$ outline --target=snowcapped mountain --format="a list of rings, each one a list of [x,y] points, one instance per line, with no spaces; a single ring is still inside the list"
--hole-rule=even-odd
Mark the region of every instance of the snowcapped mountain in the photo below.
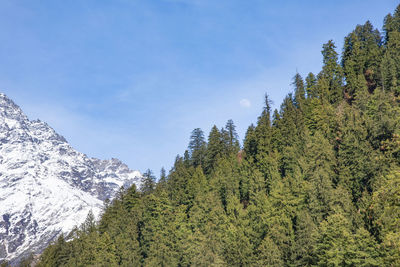
[[[117,159],[105,160],[90,158],[72,148],[65,139],[45,123],[39,120],[31,121],[13,101],[0,92],[0,262],[5,259],[12,260],[25,256],[31,252],[38,252],[48,245],[50,241],[61,233],[68,233],[73,227],[82,223],[91,209],[96,216],[100,214],[104,199],[112,199],[121,186],[127,187],[133,184],[139,186],[141,174],[137,171],[130,170],[127,166]]]

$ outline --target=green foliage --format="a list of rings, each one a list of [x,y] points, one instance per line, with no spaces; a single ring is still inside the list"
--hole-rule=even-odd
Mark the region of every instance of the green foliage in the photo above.
[[[363,93],[366,88],[369,92],[373,92],[377,86],[381,84],[381,71],[380,67],[381,65],[383,48],[381,46],[381,34],[377,29],[373,29],[372,23],[368,21],[363,25],[357,25],[356,29],[346,37],[342,57],[342,64],[346,77],[347,84],[346,89],[349,99],[353,99],[359,94]]]
[[[218,159],[223,156],[224,146],[222,135],[218,128],[214,125],[209,135],[208,140],[208,144],[206,153],[205,164],[205,169],[206,173],[210,173],[211,171],[214,167]]]
[[[338,63],[338,55],[336,51],[335,52],[336,47],[333,41],[329,39],[328,43],[324,44],[322,52],[323,58],[323,65],[322,70],[318,76],[317,87],[319,97],[323,100],[327,101],[331,104],[335,104],[339,102],[342,98],[343,94],[343,71],[341,67]]]
[[[199,128],[195,128],[192,132],[190,139],[189,146],[188,146],[191,158],[191,162],[195,167],[203,165],[204,163],[206,149],[206,145],[207,145],[204,138],[204,134],[202,130]]]
[[[260,246],[257,248],[256,255],[256,262],[255,266],[284,266],[284,262],[281,250],[280,250],[274,242],[269,237],[265,237]]]
[[[222,132],[224,142],[225,146],[225,150],[227,154],[236,153],[239,151],[240,147],[239,141],[238,139],[238,135],[236,131],[236,126],[235,126],[233,121],[232,120],[228,120],[226,124],[225,128]]]
[[[315,232],[316,243],[315,248],[315,257],[317,265],[322,266],[382,266],[383,262],[377,245],[375,241],[365,229],[358,229],[355,234],[352,232],[350,223],[341,213],[329,216],[326,220],[322,222],[317,232]]]
[[[148,169],[143,175],[141,179],[141,183],[142,183],[141,187],[141,191],[145,194],[148,194],[152,192],[155,188],[155,179],[156,179],[151,170]]]
[[[399,265],[400,261],[400,206],[400,170],[397,168],[392,171],[381,179],[378,188],[373,194],[370,208],[375,219],[373,222],[377,237],[381,240],[384,248],[387,254],[386,262],[393,266]]]
[[[399,104],[400,86],[400,4],[394,14],[386,17],[384,26],[385,38],[369,22],[357,26],[345,39],[340,65],[333,40],[323,45],[323,67],[318,75],[308,74],[304,82],[297,72],[293,79],[294,95],[290,94],[284,99],[279,111],[272,112],[269,97],[265,96],[265,104],[256,124],[249,126],[241,149],[233,120],[229,120],[223,128],[213,127],[206,142],[202,129],[193,129],[188,148],[181,157],[177,156],[173,167],[168,174],[162,169],[158,184],[150,169],[144,173],[141,188],[122,188],[113,201],[106,203],[101,220],[97,223],[91,213],[83,225],[64,238],[62,235],[42,253],[38,266],[308,266],[400,266],[400,108]]]
[[[382,86],[384,90],[388,90],[392,92],[398,97],[400,94],[400,86],[399,82],[400,76],[399,72],[400,70],[400,61],[399,63],[400,55],[400,4],[396,9],[393,15],[390,14],[385,17],[384,25],[383,28],[385,32],[385,39],[384,54],[381,66]]]
[[[295,92],[295,105],[301,110],[304,103],[306,98],[306,94],[304,82],[300,74],[298,73],[297,72],[293,79],[292,85],[294,86]]]

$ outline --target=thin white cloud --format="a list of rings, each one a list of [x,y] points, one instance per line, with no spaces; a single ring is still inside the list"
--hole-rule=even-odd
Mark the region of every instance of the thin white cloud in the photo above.
[[[245,98],[240,100],[240,105],[245,108],[247,108],[251,107],[251,103],[250,100],[249,100]]]

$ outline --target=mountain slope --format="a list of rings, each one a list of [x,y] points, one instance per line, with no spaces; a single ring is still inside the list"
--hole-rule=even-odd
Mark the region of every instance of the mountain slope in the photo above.
[[[0,261],[5,259],[11,260],[42,249],[61,232],[67,233],[76,225],[82,223],[91,209],[96,216],[100,213],[103,200],[113,198],[121,186],[127,187],[133,184],[139,185],[141,176],[139,172],[130,170],[127,166],[117,159],[105,160],[90,158],[72,148],[65,139],[45,123],[38,120],[30,121],[18,106],[4,94],[0,94]]]
[[[385,17],[383,35],[368,22],[357,27],[345,39],[341,63],[332,40],[322,46],[323,68],[317,75],[310,73],[304,81],[298,72],[293,77],[294,92],[286,96],[279,110],[272,111],[269,97],[265,96],[265,104],[256,124],[249,126],[241,149],[233,121],[229,120],[224,128],[212,127],[207,140],[203,131],[197,128],[192,131],[188,147],[183,157],[177,156],[168,176],[163,170],[156,184],[150,172],[143,174],[144,182],[140,193],[133,187],[125,191],[108,206],[99,223],[80,232],[69,242],[60,239],[42,253],[37,266],[291,266],[400,266],[400,4],[393,14]]]

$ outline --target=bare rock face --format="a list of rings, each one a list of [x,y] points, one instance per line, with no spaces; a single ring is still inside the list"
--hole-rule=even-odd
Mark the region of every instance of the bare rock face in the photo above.
[[[38,120],[31,121],[13,101],[0,92],[0,260],[14,261],[31,253],[38,253],[60,234],[70,232],[73,227],[82,223],[91,209],[96,216],[100,214],[104,199],[112,199],[121,186],[128,187],[134,184],[139,188],[141,175],[138,171],[131,170],[123,163],[117,159],[103,160],[88,157],[72,148],[65,139],[45,123]]]

